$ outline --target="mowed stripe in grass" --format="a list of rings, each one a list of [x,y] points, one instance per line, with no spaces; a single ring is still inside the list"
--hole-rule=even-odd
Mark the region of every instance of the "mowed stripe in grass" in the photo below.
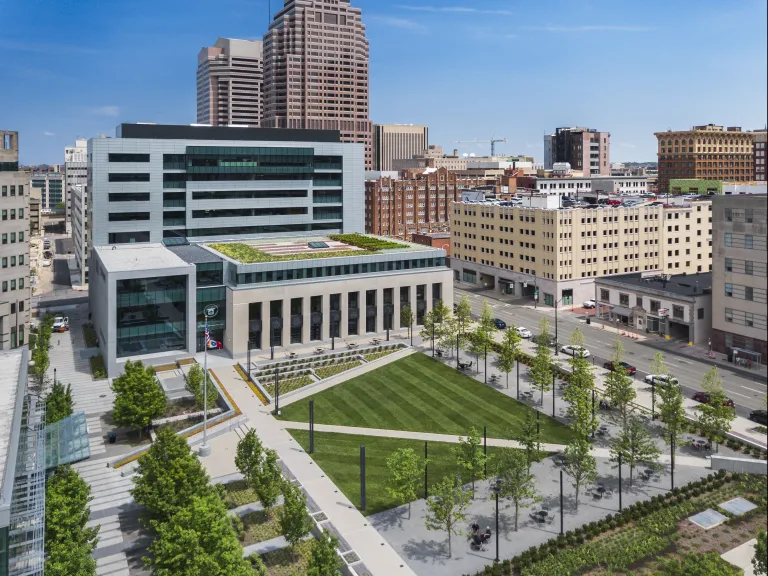
[[[304,422],[308,421],[308,404],[310,397],[315,403],[315,422],[322,424],[462,435],[466,435],[472,425],[480,430],[487,425],[488,437],[509,438],[519,434],[527,413],[534,413],[533,409],[423,354],[414,354],[284,407],[281,418],[285,420]],[[542,414],[540,418],[542,442],[565,444],[571,439],[570,430],[562,424]]]
[[[396,450],[402,448],[412,448],[421,459],[424,454],[424,441],[319,432],[315,432],[315,453],[311,455],[314,460],[355,506],[360,507],[360,445],[366,445],[366,509],[362,514],[369,515],[393,508],[399,504],[390,497],[386,489],[390,475],[386,463],[387,458]],[[430,486],[438,482],[447,475],[461,474],[453,449],[458,445],[431,441],[428,445],[429,466],[428,471],[428,481]],[[306,451],[309,447],[309,432],[302,430],[289,430],[290,433]],[[491,459],[500,449],[489,446],[488,453]],[[424,487],[422,483],[417,491],[417,498],[424,498]],[[488,467],[490,475],[493,460]],[[470,479],[464,474],[465,480],[469,483]]]

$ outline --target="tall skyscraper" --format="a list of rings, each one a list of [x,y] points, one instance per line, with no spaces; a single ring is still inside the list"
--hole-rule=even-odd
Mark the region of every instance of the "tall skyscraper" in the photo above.
[[[277,12],[264,37],[264,110],[262,126],[267,127],[311,129],[328,129],[340,131],[342,142],[356,142],[365,144],[365,167],[370,170],[373,164],[372,143],[372,128],[369,116],[369,46],[359,8],[351,8],[349,0],[285,0],[283,9]]]
[[[428,127],[422,125],[400,124],[373,124],[373,170],[388,171],[394,170],[393,161],[399,159],[410,159],[415,155],[426,153],[428,145]]]
[[[213,47],[204,47],[198,55],[197,82],[197,123],[225,126],[235,124],[257,127],[261,125],[263,99],[262,92],[263,69],[262,64],[262,41],[256,41],[218,38]]]
[[[610,176],[610,132],[599,132],[595,129],[580,127],[563,127],[556,129],[555,134],[544,136],[545,169],[552,169],[554,163],[568,162],[573,170],[582,172],[584,176]]]
[[[29,247],[30,219],[29,213],[30,175],[19,171],[18,164],[18,132],[0,130],[0,204],[2,208],[2,219],[0,225],[2,240],[0,247],[0,257],[2,264],[0,271],[0,282],[2,291],[0,295],[0,349],[5,350],[22,346],[27,342],[27,328],[29,319],[30,289]]]

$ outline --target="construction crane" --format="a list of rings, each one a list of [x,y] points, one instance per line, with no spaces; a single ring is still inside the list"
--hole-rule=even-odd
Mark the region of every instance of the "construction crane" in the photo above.
[[[490,143],[491,147],[491,157],[495,156],[495,144],[501,142],[507,143],[507,139],[505,138],[495,139],[497,138],[493,137],[489,140],[484,140],[462,141],[455,141],[455,143]]]

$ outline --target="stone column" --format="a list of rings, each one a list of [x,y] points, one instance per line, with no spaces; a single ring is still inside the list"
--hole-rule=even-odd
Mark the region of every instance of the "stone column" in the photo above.
[[[311,305],[311,296],[305,296],[302,300],[302,323],[302,343],[307,345],[310,341],[311,315],[310,309]]]
[[[376,332],[380,333],[384,331],[384,289],[379,287],[376,291],[376,307],[377,311],[376,322]]]

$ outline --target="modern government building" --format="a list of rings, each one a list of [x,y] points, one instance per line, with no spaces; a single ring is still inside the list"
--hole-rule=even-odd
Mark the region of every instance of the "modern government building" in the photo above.
[[[452,280],[444,250],[364,235],[364,144],[341,142],[337,131],[136,124],[121,124],[116,131],[117,138],[94,138],[88,143],[89,191],[88,215],[90,307],[109,375],[117,375],[126,360],[141,359],[154,365],[204,350],[204,310],[214,304],[218,313],[209,320],[210,335],[232,356],[245,354],[248,349],[297,346],[400,328],[400,308],[411,305],[417,326],[438,299],[452,305]]]

